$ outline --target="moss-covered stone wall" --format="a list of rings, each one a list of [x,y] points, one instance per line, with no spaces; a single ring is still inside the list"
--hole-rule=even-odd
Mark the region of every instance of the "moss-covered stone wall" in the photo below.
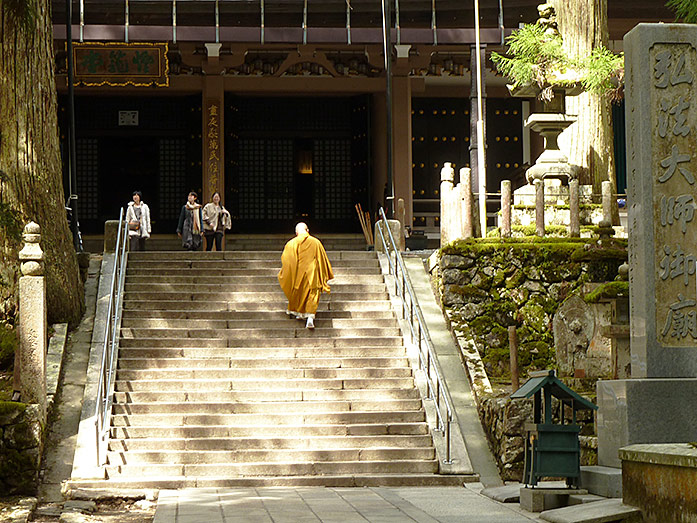
[[[603,282],[615,280],[619,266],[627,259],[626,243],[619,241],[606,242],[601,245],[584,240],[527,238],[511,240],[492,239],[478,240],[459,240],[442,247],[439,266],[441,300],[453,328],[472,335],[478,345],[485,367],[490,378],[509,376],[509,357],[508,326],[516,326],[519,344],[519,364],[522,370],[554,368],[555,362],[552,318],[560,304],[585,282]]]
[[[556,368],[552,320],[561,303],[575,292],[579,292],[584,283],[611,282],[616,278],[619,266],[627,260],[626,242],[615,240],[600,243],[590,240],[524,238],[507,240],[491,238],[483,240],[459,240],[441,248],[438,277],[442,303],[453,329],[469,334],[474,339],[489,377],[504,380],[510,377],[508,327],[516,325],[519,344],[518,358],[523,382],[529,370]],[[531,419],[531,403],[526,401],[511,401],[506,393],[478,397],[478,408],[493,453],[504,480],[521,480],[523,470],[524,424]],[[582,464],[595,464],[597,454],[594,449],[593,416],[588,413],[578,418],[582,425]],[[603,286],[602,296],[610,289],[620,296],[624,290],[624,283]]]
[[[19,494],[33,494],[37,489],[43,443],[43,430],[39,406],[7,401],[0,401],[0,491],[6,495]]]

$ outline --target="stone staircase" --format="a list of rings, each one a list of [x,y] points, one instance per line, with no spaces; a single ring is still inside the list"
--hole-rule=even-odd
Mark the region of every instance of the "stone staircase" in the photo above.
[[[425,413],[375,253],[354,251],[328,252],[335,274],[331,295],[322,296],[313,332],[285,314],[286,300],[275,278],[280,266],[280,251],[179,252],[136,252],[129,255],[111,433],[108,449],[107,483],[116,486],[164,488],[287,485],[361,486],[384,485],[460,485],[471,478],[455,475],[441,475]]]

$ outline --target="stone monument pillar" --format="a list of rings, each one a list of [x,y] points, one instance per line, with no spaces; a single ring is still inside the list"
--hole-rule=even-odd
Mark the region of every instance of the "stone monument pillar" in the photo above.
[[[40,228],[38,224],[31,222],[25,226],[23,236],[25,244],[19,254],[22,275],[19,281],[19,321],[21,397],[23,402],[39,405],[42,421],[46,420],[46,354],[47,346],[46,291],[43,273],[43,253],[40,247]]]
[[[697,223],[695,219],[697,160],[694,156],[697,143],[697,26],[686,24],[640,24],[624,37],[626,77],[625,83],[628,173],[630,291],[630,324],[631,380],[598,381],[597,394],[600,409],[598,414],[599,464],[618,467],[620,463],[617,452],[620,447],[636,443],[668,443],[694,441],[697,434],[697,328]]]

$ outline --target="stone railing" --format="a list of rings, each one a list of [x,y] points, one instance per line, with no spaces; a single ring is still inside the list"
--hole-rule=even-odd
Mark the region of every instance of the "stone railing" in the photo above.
[[[581,186],[576,178],[570,180],[564,186],[559,178],[535,180],[535,184],[529,184],[513,192],[511,180],[502,181],[499,193],[486,194],[488,199],[495,198],[500,200],[500,212],[498,216],[498,227],[502,238],[533,235],[544,237],[550,234],[557,234],[560,227],[564,230],[564,236],[575,238],[582,237],[581,225],[594,226],[592,231],[603,239],[616,234],[612,224],[613,201],[620,195],[614,194],[611,182],[602,182],[601,204],[582,203],[598,196],[592,194],[592,186]],[[466,239],[475,236],[476,215],[469,168],[460,169],[459,176],[460,182],[455,184],[455,172],[450,163],[446,162],[441,172],[440,201],[440,224],[441,246],[457,239]],[[516,228],[525,231],[518,234]]]
[[[47,415],[47,370],[46,366],[47,344],[46,288],[44,276],[43,253],[39,244],[41,239],[39,225],[32,222],[25,226],[23,236],[25,244],[19,254],[22,275],[19,281],[19,346],[15,377],[20,389],[20,402],[10,401],[0,402],[0,491],[6,494],[31,493],[36,489],[42,454]]]

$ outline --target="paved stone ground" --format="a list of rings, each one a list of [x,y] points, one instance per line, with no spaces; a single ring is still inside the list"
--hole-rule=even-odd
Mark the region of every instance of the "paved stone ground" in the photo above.
[[[429,523],[526,523],[539,520],[532,514],[521,511],[517,505],[503,505],[479,494],[481,483],[466,487],[328,488],[315,487],[297,488],[285,488],[189,489],[161,491],[154,523],[296,523],[301,522],[344,523],[404,523],[408,522]]]

